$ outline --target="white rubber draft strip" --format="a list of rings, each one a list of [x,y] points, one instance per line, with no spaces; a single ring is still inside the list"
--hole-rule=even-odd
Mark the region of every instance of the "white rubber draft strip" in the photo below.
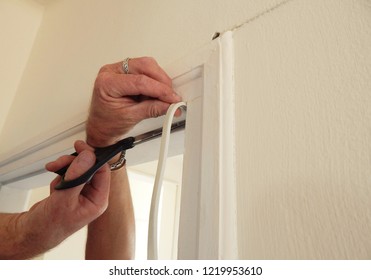
[[[162,133],[161,143],[159,156],[156,174],[152,196],[150,212],[149,221],[148,237],[147,258],[149,260],[154,260],[158,259],[158,236],[159,230],[158,223],[159,203],[161,195],[162,184],[164,171],[166,166],[166,161],[168,153],[168,149],[172,123],[175,112],[181,107],[186,106],[186,102],[179,102],[170,106],[166,114],[164,121]]]

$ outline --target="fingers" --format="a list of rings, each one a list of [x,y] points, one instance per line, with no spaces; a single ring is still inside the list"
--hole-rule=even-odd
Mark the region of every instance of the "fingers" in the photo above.
[[[172,80],[167,74],[158,64],[155,59],[148,57],[141,57],[143,58],[138,58],[130,59],[128,63],[129,65],[129,73],[134,74],[142,74],[165,84],[170,87],[172,87]]]
[[[107,164],[97,171],[89,184],[85,186],[83,190],[83,194],[89,201],[98,206],[100,206],[100,211],[103,212],[108,205],[109,192],[110,188],[110,180],[111,178],[109,166]]]
[[[63,198],[72,197],[79,197],[76,195],[82,195],[90,205],[94,205],[90,214],[96,217],[103,213],[107,207],[108,203],[110,184],[110,170],[108,164],[106,164],[95,173],[90,182],[67,190],[63,194]],[[95,164],[96,158],[92,148],[83,141],[75,141],[75,148],[78,153],[78,157],[70,156],[63,156],[54,162],[47,164],[53,167],[57,166],[58,167],[65,163],[70,164],[64,178],[67,181],[75,179],[83,174]],[[51,183],[51,193],[53,192],[56,185],[60,183],[62,177],[58,176]],[[78,201],[82,204],[82,199]]]
[[[54,172],[70,164],[74,160],[75,156],[71,155],[65,155],[60,157],[56,160],[52,162],[47,163],[45,167],[48,171],[53,172]],[[79,140],[77,140],[74,144],[75,149],[78,154],[82,152],[84,150],[94,151],[94,149],[83,141]]]
[[[76,157],[72,155],[65,155],[60,157],[55,161],[47,163],[45,167],[49,171],[54,172],[68,165],[70,165],[65,175],[65,180],[72,180],[80,176],[86,172],[90,168],[94,165],[95,161],[95,155],[92,148],[82,141],[75,141],[75,149],[80,154]],[[55,185],[59,182],[60,178],[59,176],[52,181],[51,185]]]
[[[47,163],[45,167],[48,171],[53,172],[54,172],[70,164],[74,160],[75,156],[69,155],[65,155],[60,157],[55,161]]]
[[[65,175],[65,180],[69,181],[74,179],[82,175],[94,165],[96,159],[95,155],[92,151],[88,150],[84,150],[80,152],[80,153],[72,162],[67,171]]]
[[[99,74],[96,80],[95,85],[95,90],[99,90],[99,92],[108,95],[108,97],[119,98],[127,96],[131,96],[144,95],[149,97],[158,99],[165,102],[171,103],[175,103],[181,101],[181,97],[177,95],[173,89],[167,85],[152,78],[142,74],[135,75],[133,74],[127,74],[125,75],[105,72]]]
[[[137,121],[141,121],[148,118],[156,118],[160,116],[165,115],[170,105],[169,103],[164,102],[157,100],[145,100],[132,107],[128,109],[128,113],[132,116],[137,116]],[[178,117],[181,115],[181,110],[177,109],[175,116]]]
[[[129,73],[137,75],[144,75],[165,84],[170,87],[172,87],[172,80],[167,74],[158,64],[154,58],[148,57],[140,57],[138,58],[131,58],[128,63],[129,67]],[[119,63],[109,64],[103,67],[101,71],[112,71],[118,74],[124,74],[122,62],[117,62]]]
[[[122,62],[106,65],[102,67],[96,81],[96,86],[101,89],[105,89],[104,91],[113,97],[119,98],[118,97],[138,95],[142,94],[150,97],[159,99],[164,102],[173,103],[181,101],[181,99],[172,88],[172,80],[153,58],[147,57],[143,57],[139,58],[134,58],[129,60],[129,74],[124,74]]]
[[[84,150],[88,150],[94,152],[94,148],[93,148],[83,141],[79,140],[77,140],[76,142],[75,140],[74,147],[75,149],[78,154],[80,153]]]

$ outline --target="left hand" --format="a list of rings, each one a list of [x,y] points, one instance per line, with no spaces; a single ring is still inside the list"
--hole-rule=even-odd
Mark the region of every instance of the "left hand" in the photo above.
[[[98,147],[107,146],[115,143],[138,123],[147,118],[157,117],[165,114],[169,106],[173,103],[181,101],[181,97],[176,94],[172,87],[172,81],[169,77],[153,58],[145,57],[129,59],[129,74],[124,74],[121,62],[106,65],[101,68],[95,82],[91,104],[86,128],[87,134],[87,143],[94,147]]]

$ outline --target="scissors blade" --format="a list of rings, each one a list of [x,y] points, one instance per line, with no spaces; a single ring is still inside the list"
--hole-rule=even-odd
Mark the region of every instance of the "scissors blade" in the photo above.
[[[162,134],[162,128],[158,128],[139,135],[134,137],[135,138],[134,145],[136,145],[152,140],[152,139],[160,137]],[[171,128],[171,132],[173,132],[184,129],[185,127],[186,122],[185,120],[181,120],[183,121],[176,122],[172,124]]]

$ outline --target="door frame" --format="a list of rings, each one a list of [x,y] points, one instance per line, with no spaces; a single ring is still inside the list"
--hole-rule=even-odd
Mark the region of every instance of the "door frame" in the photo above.
[[[183,59],[173,65],[168,71],[175,77],[174,82],[175,90],[186,84],[201,78],[201,89],[188,89],[187,94],[179,93],[187,103],[187,117],[185,139],[185,149],[183,167],[183,176],[178,246],[178,259],[238,259],[237,230],[236,182],[235,171],[234,86],[233,73],[234,69],[233,40],[233,32],[226,32],[197,53]]]

